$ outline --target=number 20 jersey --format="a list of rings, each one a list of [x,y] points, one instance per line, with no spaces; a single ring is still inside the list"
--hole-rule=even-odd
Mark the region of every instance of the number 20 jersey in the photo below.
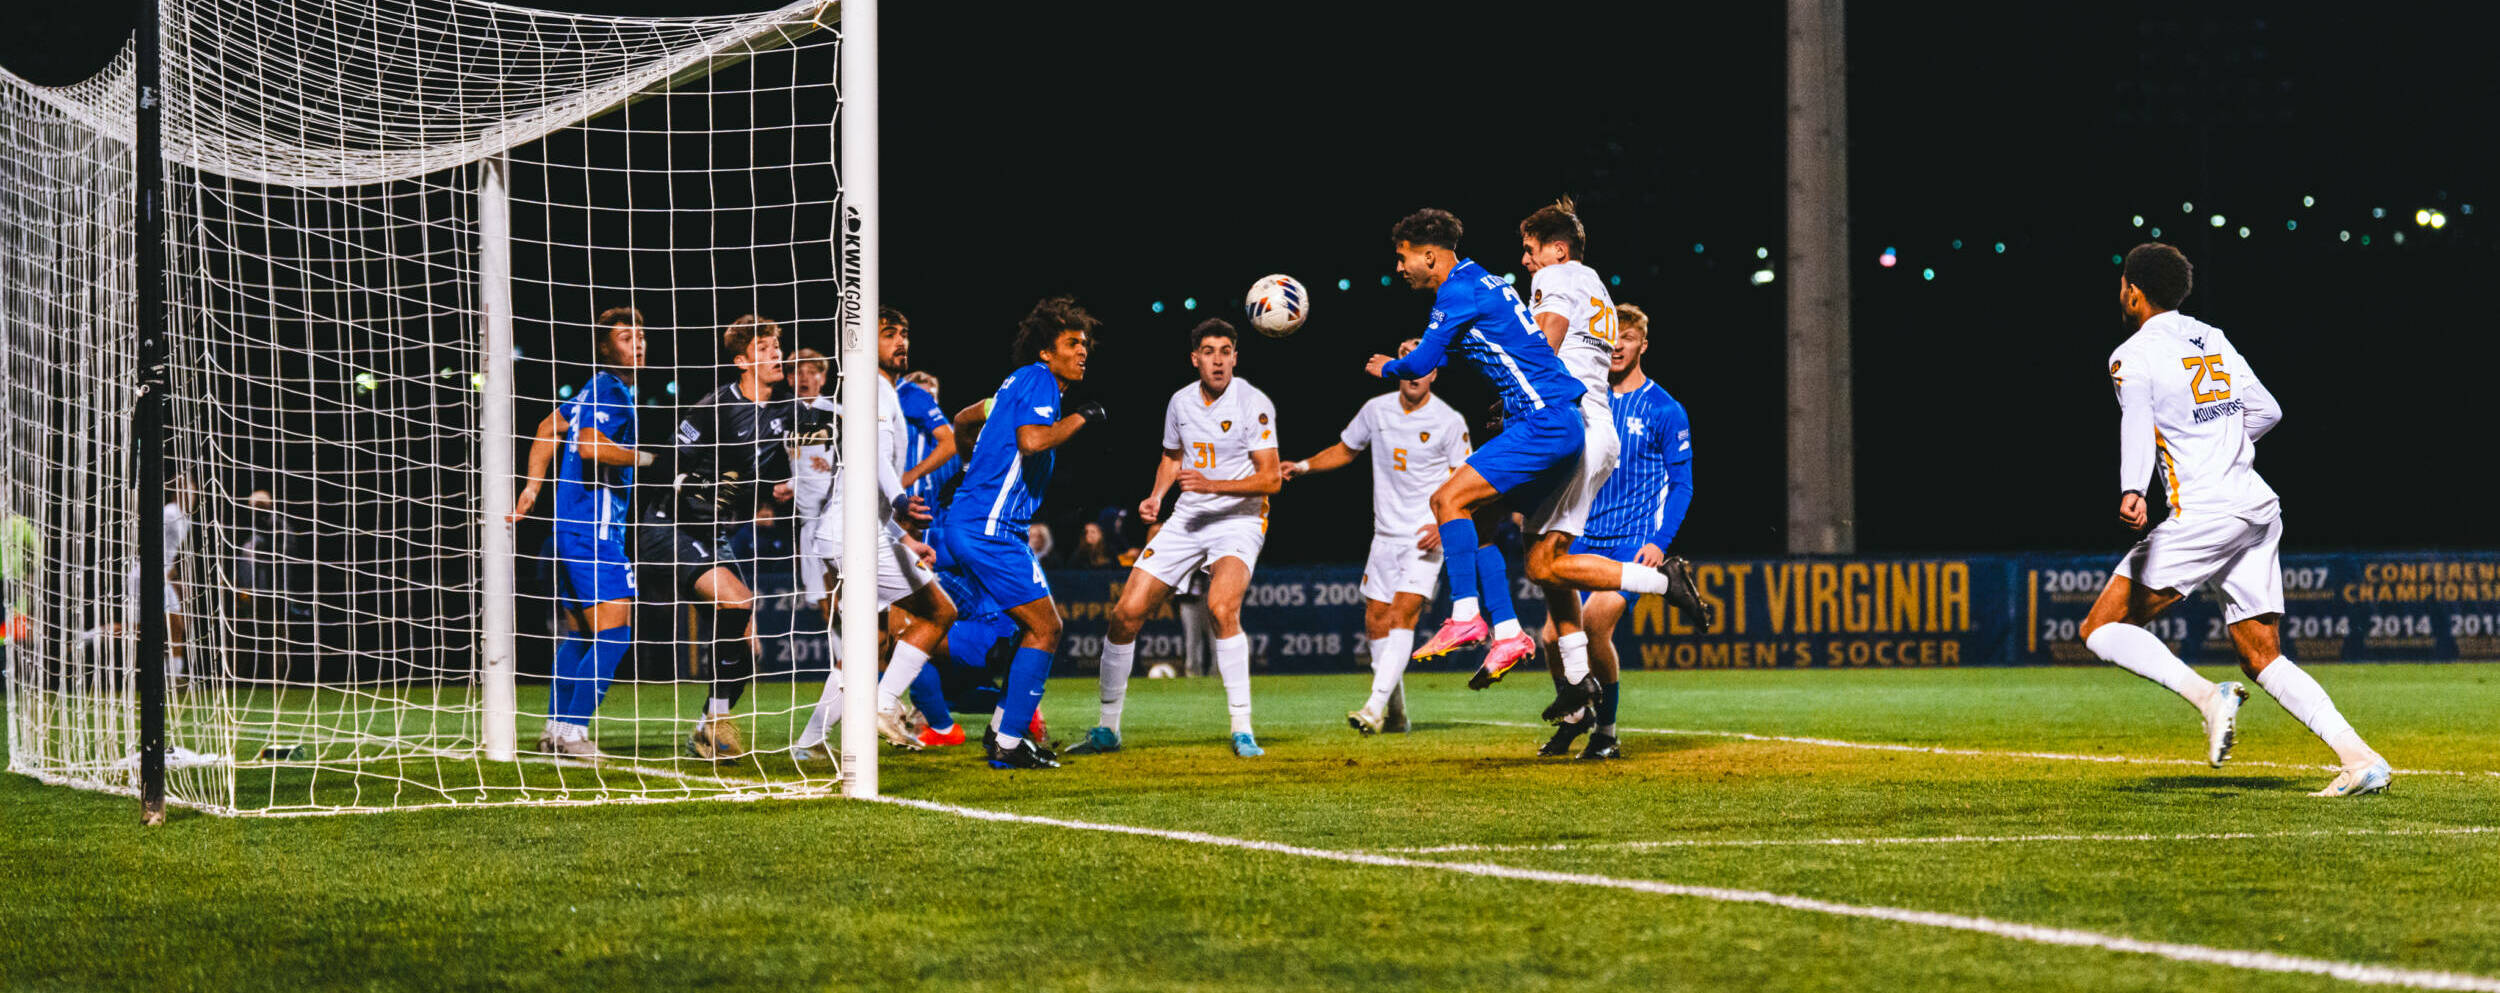
[[[2173,519],[2185,521],[2227,515],[2258,524],[2273,520],[2279,513],[2278,496],[2254,469],[2255,442],[2280,416],[2280,407],[2221,330],[2173,310],[2153,316],[2111,355],[2109,370],[2123,414],[2133,411],[2148,413],[2153,425],[2153,468],[2163,475]],[[2134,464],[2141,454],[2126,448],[2139,443],[2122,437],[2122,490],[2144,490],[2151,474]]]

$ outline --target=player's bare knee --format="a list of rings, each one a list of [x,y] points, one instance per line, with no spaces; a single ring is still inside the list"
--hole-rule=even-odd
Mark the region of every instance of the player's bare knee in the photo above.
[[[1240,618],[1240,607],[1238,603],[1226,604],[1209,603],[1208,610],[1217,636],[1224,638],[1232,637],[1241,633]]]

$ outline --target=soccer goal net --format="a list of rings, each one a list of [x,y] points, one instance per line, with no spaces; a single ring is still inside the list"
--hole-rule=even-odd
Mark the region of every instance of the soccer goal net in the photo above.
[[[138,789],[137,606],[144,584],[163,584],[169,618],[166,798],[222,814],[298,814],[500,803],[578,803],[818,793],[835,787],[835,764],[795,758],[829,663],[828,620],[797,579],[817,501],[781,489],[773,457],[829,469],[828,423],[793,391],[836,393],[843,263],[837,242],[837,5],[811,0],[757,15],[656,19],[553,14],[476,0],[165,0],[161,14],[168,366],[163,507],[137,506],[131,416],[139,387],[133,175],[134,70],[128,54],[87,83],[48,89],[0,72],[0,314],[4,313],[8,708],[11,769],[53,782],[126,793]],[[139,534],[164,531],[166,559],[141,562]]]

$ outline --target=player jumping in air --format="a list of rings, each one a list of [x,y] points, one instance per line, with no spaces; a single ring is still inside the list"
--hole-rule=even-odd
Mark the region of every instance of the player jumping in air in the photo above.
[[[749,314],[730,324],[719,337],[723,359],[737,370],[738,377],[712,391],[685,412],[677,428],[677,473],[674,486],[648,502],[638,541],[645,563],[666,565],[673,569],[680,595],[689,593],[713,605],[713,687],[685,748],[696,757],[725,761],[748,752],[731,712],[751,682],[757,649],[752,624],[753,592],[722,545],[738,531],[770,513],[770,501],[786,500],[788,471],[786,441],[797,420],[795,406],[773,389],[785,376],[778,323]]]
[[[1662,565],[1693,498],[1690,429],[1683,406],[1642,372],[1640,362],[1647,349],[1648,318],[1638,307],[1617,305],[1617,330],[1610,368],[1610,414],[1618,436],[1619,463],[1598,494],[1585,534],[1571,544],[1573,554],[1592,554],[1654,568]],[[1581,759],[1620,758],[1616,719],[1619,703],[1619,660],[1612,634],[1630,599],[1616,590],[1580,593],[1593,675],[1603,686],[1592,705],[1562,722],[1539,754],[1565,756],[1579,735],[1593,731]],[[1550,661],[1557,681],[1564,679],[1559,651]]]
[[[535,750],[564,756],[594,759],[600,754],[589,736],[589,724],[612,683],[617,664],[631,650],[635,575],[631,555],[632,491],[636,470],[653,462],[652,454],[638,449],[634,380],[645,353],[644,321],[638,309],[615,306],[596,317],[594,353],[599,366],[582,389],[543,421],[531,454],[528,481],[517,498],[511,520],[527,515],[541,492],[542,478],[561,447],[553,512],[556,555],[556,596],[565,621],[556,652],[548,718]]]
[[[905,727],[902,697],[907,688],[922,698],[923,709],[942,743],[959,744],[965,739],[941,696],[927,698],[937,692],[936,672],[926,664],[957,612],[937,583],[929,566],[935,552],[903,531],[898,518],[914,517],[919,506],[905,497],[903,417],[893,378],[908,362],[908,322],[899,311],[885,307],[880,314],[875,518],[881,533],[876,543],[876,599],[880,610],[892,611],[902,623],[889,662],[877,685],[876,716],[878,732],[893,744],[918,749],[921,739]],[[808,537],[814,557],[825,565],[824,586],[828,589],[842,565],[846,536],[842,521],[843,478],[851,469],[847,465],[835,471],[820,522]],[[828,679],[805,729],[792,746],[797,758],[831,757],[824,747],[829,726],[839,718],[845,693],[838,671]],[[839,408],[820,396],[805,416],[830,418]]]
[[[991,726],[991,767],[1005,769],[1056,768],[1056,758],[1025,737],[1044,692],[1062,624],[1044,572],[1026,537],[1055,464],[1055,450],[1088,424],[1103,420],[1102,407],[1090,403],[1061,414],[1062,391],[1083,379],[1097,321],[1068,297],[1040,300],[1020,323],[1015,356],[1026,363],[1003,381],[939,534],[952,561],[966,571],[977,594],[1006,611],[1021,633],[999,714]]]
[[[1183,493],[1134,566],[1112,615],[1100,662],[1101,721],[1070,754],[1116,752],[1121,746],[1120,719],[1139,630],[1152,612],[1201,571],[1207,573],[1206,602],[1215,626],[1214,656],[1227,699],[1233,752],[1246,758],[1262,755],[1251,725],[1250,644],[1240,625],[1240,608],[1265,537],[1269,498],[1282,486],[1273,404],[1264,393],[1234,374],[1240,337],[1231,323],[1211,318],[1192,329],[1190,359],[1199,379],[1170,396],[1164,421],[1163,447],[1152,490],[1138,505],[1141,519],[1155,523],[1163,496],[1176,485]]]
[[[1454,408],[1431,393],[1437,371],[1399,382],[1397,390],[1369,399],[1341,432],[1339,442],[1307,459],[1284,465],[1286,479],[1343,468],[1362,452],[1370,450],[1375,529],[1361,577],[1365,629],[1375,678],[1364,706],[1348,714],[1348,724],[1360,733],[1403,732],[1407,727],[1402,684],[1421,611],[1438,590],[1444,552],[1431,510],[1431,493],[1461,469],[1471,452],[1467,422]],[[1421,343],[1411,338],[1399,348],[1403,358]]]
[[[2280,652],[2278,626],[2283,609],[2280,498],[2253,469],[2255,443],[2281,419],[2281,409],[2222,331],[2177,311],[2192,288],[2192,267],[2179,250],[2157,242],[2133,248],[2123,261],[2119,303],[2130,337],[2112,354],[2109,370],[2121,407],[2121,522],[2138,531],[2150,520],[2143,488],[2157,468],[2162,475],[2172,512],[2124,557],[2080,628],[2090,651],[2180,695],[2203,714],[2210,765],[2221,767],[2234,744],[2236,716],[2247,693],[2241,683],[2211,683],[2184,664],[2143,625],[2204,585],[2219,599],[2244,672],[2336,752],[2342,770],[2316,797],[2342,797],[2383,791],[2392,779],[2391,765],[2356,734],[2319,683]]]

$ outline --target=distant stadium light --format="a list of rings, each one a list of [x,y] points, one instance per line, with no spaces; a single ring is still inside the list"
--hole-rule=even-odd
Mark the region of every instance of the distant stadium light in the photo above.
[[[1182,306],[1184,310],[1194,311],[1197,307],[1198,303],[1194,297],[1189,297],[1184,299]]]
[[[665,387],[665,391],[668,395],[673,396],[677,395],[679,391],[679,385],[677,381],[669,381]]]
[[[2237,229],[2238,236],[2244,239],[2250,237],[2252,233],[2251,228],[2247,226],[2242,226]]]
[[[1504,278],[1505,283],[1515,285],[1517,279],[1517,275],[1514,271],[1513,273],[1505,273]]]
[[[1763,259],[1767,260],[1769,253],[1767,247],[1758,247],[1756,254],[1757,259]]]
[[[1350,290],[1352,284],[1350,279],[1346,278],[1341,278],[1337,283],[1337,288],[1341,291],[1346,291]]]
[[[2181,207],[2182,213],[2192,214],[2194,210],[2194,206],[2192,202],[2182,202]]]
[[[458,375],[456,368],[446,366],[439,371],[439,375],[445,379],[455,379]]]
[[[471,374],[470,381],[473,389],[482,391],[485,387],[486,381],[486,375],[482,372]]]
[[[2209,217],[2208,222],[2211,227],[2218,228],[2223,227],[2226,222],[2225,216],[2220,214],[2214,214]]]
[[[2297,231],[2297,220],[2287,220],[2286,225],[2286,231]]]
[[[2006,252],[2008,246],[2003,242],[1996,242],[1993,247],[1995,253],[2002,254]]]
[[[2315,200],[2314,196],[2306,195],[2302,198],[2302,205],[2305,207],[2314,207]]]
[[[1932,268],[1927,268],[1922,270],[1922,279],[1926,281],[1932,281],[1936,275],[1936,270]]]
[[[516,359],[521,359],[526,357],[520,347],[516,345],[512,351],[512,357]]]
[[[2158,238],[2162,236],[2162,229],[2158,227],[2149,228],[2149,234],[2151,237]]]
[[[1621,286],[1621,279],[1620,275],[1613,275],[1609,277],[1609,285],[1617,286]]]
[[[2138,214],[2131,217],[2131,227],[2142,227],[2145,223],[2144,215]]]
[[[1765,268],[1755,271],[1752,275],[1751,280],[1754,285],[1763,285],[1775,281],[1775,272],[1771,269]]]
[[[1691,249],[1696,254],[1703,254],[1705,250],[1705,244],[1696,242]]]
[[[361,392],[370,392],[377,388],[378,378],[373,372],[359,372],[353,381]]]
[[[1964,247],[1963,239],[1953,239],[1950,244],[1952,249],[1959,251]]]
[[[560,399],[568,399],[574,394],[574,388],[569,385],[561,385],[558,389],[558,394]]]
[[[1391,285],[1391,277],[1387,275],[1380,276],[1380,282],[1382,286],[1386,287]]]
[[[2403,245],[2406,241],[2406,233],[2400,230],[2391,233],[2391,237],[2394,243],[2398,245]]]
[[[2434,210],[2432,213],[2430,226],[2434,229],[2444,229],[2447,219],[2445,214]]]
[[[2417,210],[2414,218],[2417,226],[2429,226],[2431,221],[2432,212],[2426,209]]]
[[[1164,312],[1167,306],[1160,300],[1152,302],[1150,309],[1152,313],[1160,314]]]
[[[2343,230],[2338,232],[2338,239],[2342,242],[2349,242],[2352,238],[2350,230]]]
[[[1878,262],[1881,267],[1890,268],[1896,266],[1898,259],[1894,249],[1888,248],[1879,256]]]
[[[2373,219],[2383,219],[2386,215],[2386,210],[2382,207],[2374,207],[2371,212]]]
[[[2360,237],[2360,244],[2365,247],[2370,245],[2372,242],[2372,236],[2365,234]]]
[[[2112,257],[2112,261],[2113,265],[2123,265],[2123,255],[2114,253]]]
[[[2461,215],[2471,216],[2474,212],[2472,204],[2461,204],[2460,209]]]

